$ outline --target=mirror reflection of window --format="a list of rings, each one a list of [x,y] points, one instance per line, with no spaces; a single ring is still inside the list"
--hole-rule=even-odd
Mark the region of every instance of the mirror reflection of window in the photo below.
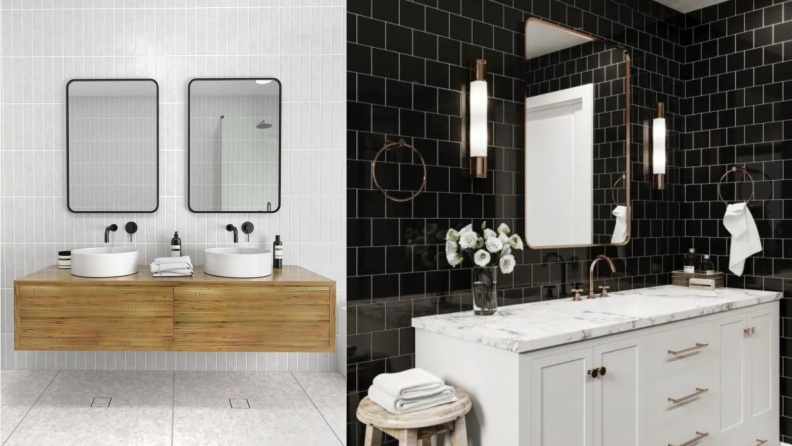
[[[526,178],[526,240],[531,247],[553,247],[622,244],[629,239],[629,210],[626,205],[628,181],[616,181],[627,174],[628,158],[626,132],[627,120],[628,56],[622,48],[587,35],[532,18],[526,25]]]
[[[195,79],[189,85],[189,120],[190,130],[189,153],[189,167],[190,209],[195,212],[276,212],[280,206],[281,84],[275,79]]]
[[[130,80],[80,80],[71,80],[67,86],[67,105],[68,207],[72,212],[86,213],[125,212],[154,212],[158,206],[158,87],[156,81],[150,79]]]

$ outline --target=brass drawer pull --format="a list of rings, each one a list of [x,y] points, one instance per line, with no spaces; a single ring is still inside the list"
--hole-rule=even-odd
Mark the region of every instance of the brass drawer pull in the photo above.
[[[689,400],[695,398],[708,392],[710,389],[696,388],[696,392],[686,396],[676,399],[668,397],[668,401],[675,405]]]
[[[684,443],[677,445],[678,446],[689,446],[703,439],[709,435],[709,433],[704,433],[696,431],[697,437],[694,438]],[[669,443],[668,446],[676,446],[674,445]]]
[[[758,439],[755,441],[757,442],[755,446],[760,446],[768,442],[768,440],[764,440]]]
[[[675,356],[683,355],[689,353],[708,347],[709,343],[696,343],[695,346],[690,348],[678,351],[668,350],[668,354]]]

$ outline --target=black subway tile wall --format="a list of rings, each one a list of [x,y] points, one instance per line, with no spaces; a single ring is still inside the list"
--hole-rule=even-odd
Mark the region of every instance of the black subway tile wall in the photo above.
[[[792,1],[764,0],[733,0],[687,14],[682,38],[686,45],[687,62],[683,74],[687,93],[679,110],[685,115],[683,143],[684,165],[682,176],[685,189],[681,212],[684,225],[680,248],[695,247],[698,252],[711,254],[717,268],[727,274],[727,285],[731,287],[783,291],[785,298],[791,297],[792,235],[792,124]],[[754,197],[749,206],[762,239],[764,250],[747,260],[743,277],[738,277],[728,271],[730,236],[721,223],[727,205],[718,199],[718,185],[723,174],[733,166],[746,166],[754,181],[753,185],[740,174],[728,174],[721,189],[725,200],[732,203]],[[792,331],[788,330],[792,315],[791,307],[785,299],[781,305],[782,320],[781,359],[782,418],[781,425],[782,442],[792,443],[792,355],[785,353],[792,349]]]
[[[582,30],[627,46],[632,51],[631,152],[633,209],[632,240],[625,247],[597,249],[524,250],[512,275],[499,277],[502,306],[568,296],[571,285],[587,281],[589,260],[603,252],[614,258],[620,273],[613,279],[602,270],[601,281],[621,290],[668,283],[684,230],[679,214],[686,190],[681,182],[684,162],[680,136],[675,130],[686,125],[678,110],[684,95],[684,16],[651,0],[348,0],[348,174],[348,310],[348,445],[362,445],[363,428],[355,419],[355,410],[377,373],[402,371],[415,366],[413,317],[472,310],[470,268],[451,269],[445,261],[443,241],[446,229],[487,220],[490,227],[505,222],[524,235],[524,107],[527,67],[524,57],[524,23],[531,16]],[[427,190],[412,201],[400,203],[387,200],[372,181],[370,164],[385,141],[403,139],[418,150],[427,164]],[[477,58],[487,59],[490,99],[488,169],[487,179],[469,179],[467,171],[467,90]],[[641,121],[654,117],[657,102],[666,102],[670,128],[669,185],[665,191],[652,190],[643,169]],[[375,168],[380,186],[398,199],[407,197],[421,186],[423,171],[420,158],[406,148],[395,148],[381,155]]]

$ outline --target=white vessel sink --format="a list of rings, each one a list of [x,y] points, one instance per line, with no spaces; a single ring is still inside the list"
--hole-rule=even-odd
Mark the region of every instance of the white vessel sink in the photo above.
[[[138,251],[133,248],[109,247],[101,247],[97,248],[90,248],[78,249],[71,251],[71,274],[76,276],[87,277],[115,277],[136,274],[139,268],[138,263]]]
[[[268,276],[272,274],[272,259],[271,252],[266,250],[254,248],[242,248],[233,247],[229,248],[212,248],[204,250],[205,256],[205,261],[204,272],[210,275],[233,278],[251,278]]]

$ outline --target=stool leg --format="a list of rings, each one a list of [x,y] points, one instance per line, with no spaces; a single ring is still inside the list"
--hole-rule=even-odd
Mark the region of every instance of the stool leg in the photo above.
[[[382,432],[375,427],[371,425],[367,425],[366,430],[365,437],[365,441],[364,446],[381,446]]]
[[[451,444],[453,446],[468,446],[465,417],[464,415],[454,421],[454,429],[450,436]]]
[[[399,443],[399,446],[418,446],[418,429],[409,429],[403,431],[403,436]]]

